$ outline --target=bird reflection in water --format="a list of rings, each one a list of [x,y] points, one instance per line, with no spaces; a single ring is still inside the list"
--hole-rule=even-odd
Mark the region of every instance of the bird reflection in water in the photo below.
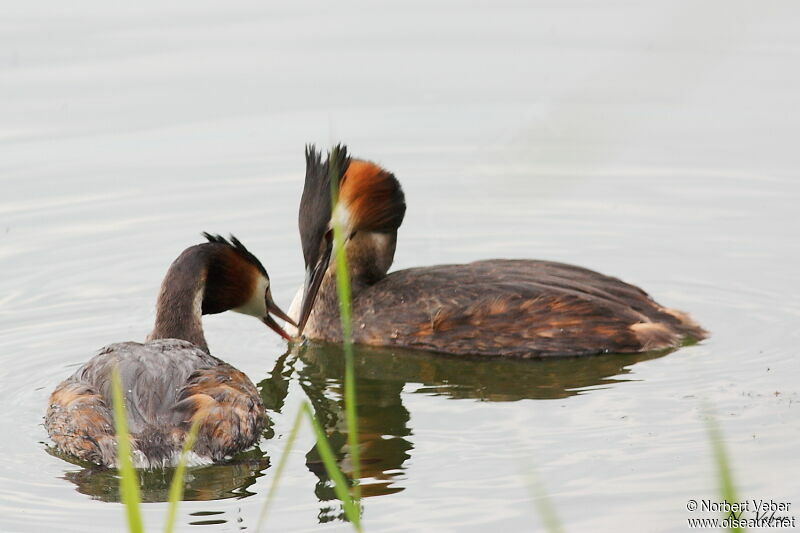
[[[256,494],[249,489],[270,465],[269,458],[258,446],[239,454],[232,460],[222,463],[186,469],[183,501],[206,501],[246,497]],[[78,463],[73,459],[61,454],[53,448],[48,448],[49,453],[82,467],[78,470],[65,472],[63,478],[75,484],[77,492],[90,496],[92,499],[109,502],[120,502],[119,481],[116,470],[85,463]],[[136,470],[139,476],[142,501],[147,503],[168,501],[169,486],[174,472],[173,468],[152,470]]]
[[[664,356],[667,351],[633,354],[534,361],[474,359],[406,350],[357,346],[354,354],[361,463],[361,487],[364,498],[386,495],[404,491],[403,481],[411,474],[405,464],[413,452],[413,430],[410,424],[410,414],[402,402],[405,394],[420,394],[470,400],[498,402],[565,398],[630,380],[630,367],[636,363]],[[295,414],[283,412],[290,393],[298,389],[289,386],[295,381],[310,403],[329,440],[343,472],[350,475],[343,393],[344,357],[341,345],[312,342],[294,345],[277,359],[271,373],[257,385],[271,420],[263,431],[266,439],[274,438],[271,419]],[[255,493],[249,490],[270,466],[270,458],[258,446],[224,463],[188,469],[184,500],[210,500],[247,497]],[[114,470],[90,467],[65,473],[65,478],[75,484],[79,492],[104,501],[119,501],[118,480]],[[307,468],[318,477],[313,492],[324,504],[319,513],[320,522],[343,519],[343,512],[315,447],[306,454]],[[173,469],[140,471],[143,501],[166,501]],[[304,398],[289,402],[292,407]]]
[[[361,466],[359,481],[363,498],[392,494],[404,490],[403,480],[409,475],[404,464],[413,452],[413,431],[409,424],[411,416],[403,403],[403,394],[423,394],[481,401],[507,401],[566,398],[619,382],[629,381],[630,365],[665,355],[667,351],[582,358],[565,358],[536,361],[474,359],[408,350],[356,346],[354,357]],[[268,411],[281,411],[289,391],[289,381],[296,379],[310,403],[346,476],[352,475],[347,448],[347,432],[344,405],[344,353],[341,345],[305,341],[279,358],[270,376],[258,384]],[[315,446],[306,454],[307,466],[318,478],[314,491],[319,500],[326,503],[318,515],[321,523],[343,518],[343,511]]]

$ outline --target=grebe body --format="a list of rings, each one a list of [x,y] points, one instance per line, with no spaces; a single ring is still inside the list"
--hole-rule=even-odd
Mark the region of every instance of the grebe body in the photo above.
[[[111,371],[116,365],[121,378],[135,467],[141,468],[174,467],[194,417],[202,416],[198,437],[190,457],[190,465],[220,461],[252,445],[257,439],[266,420],[263,405],[257,389],[246,375],[210,354],[202,329],[201,315],[232,310],[255,316],[284,337],[289,338],[268,313],[289,319],[272,300],[267,273],[263,266],[238,240],[205,234],[209,242],[188,248],[172,263],[162,284],[158,300],[155,326],[145,343],[127,342],[108,345],[57,387],[50,397],[45,423],[48,433],[60,451],[89,462],[111,467],[116,466],[116,441],[111,402]]]
[[[325,162],[313,147],[306,150],[307,169],[299,219],[306,269],[306,282],[288,312],[299,322],[299,331],[308,338],[336,342],[342,338],[336,292],[335,269],[330,259],[332,252],[331,218],[339,218],[347,236],[345,246],[352,289],[353,341],[367,345],[404,347],[459,355],[498,356],[525,358],[588,355],[606,353],[633,353],[678,347],[684,340],[705,338],[706,332],[686,314],[657,304],[644,290],[615,278],[577,266],[538,260],[488,260],[465,264],[414,268],[388,273],[394,256],[397,232],[405,213],[405,199],[399,183],[393,174],[370,162],[348,158],[345,147],[336,147]],[[339,204],[331,214],[330,179],[339,179]]]

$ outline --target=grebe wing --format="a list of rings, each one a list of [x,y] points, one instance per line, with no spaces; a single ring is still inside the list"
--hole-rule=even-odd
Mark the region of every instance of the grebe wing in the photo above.
[[[554,262],[527,260],[489,260],[461,265],[445,265],[394,272],[362,292],[354,302],[354,337],[357,342],[368,344],[396,345],[457,354],[539,357],[562,355],[583,355],[608,352],[629,353],[677,345],[682,335],[701,332],[692,330],[681,315],[660,306],[642,290],[618,279],[583,268]]]
[[[51,395],[45,419],[45,425],[49,435],[59,449],[86,461],[109,466],[115,464],[116,444],[114,426],[110,405],[97,390],[90,385],[70,378],[59,384]]]
[[[196,416],[203,416],[194,450],[198,455],[211,457],[216,461],[243,450],[257,440],[266,420],[263,404],[259,393],[252,381],[242,372],[229,365],[223,363],[216,367],[197,370],[189,376],[186,383],[179,392],[175,411],[180,417],[180,422],[188,428]]]

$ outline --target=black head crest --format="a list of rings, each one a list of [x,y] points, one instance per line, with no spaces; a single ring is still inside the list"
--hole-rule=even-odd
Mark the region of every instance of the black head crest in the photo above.
[[[299,209],[299,226],[304,257],[306,265],[315,263],[319,254],[320,242],[327,231],[332,212],[331,185],[332,178],[336,179],[338,185],[348,168],[350,161],[346,146],[338,143],[328,154],[327,158],[323,163],[321,154],[314,145],[307,145],[305,153],[306,159],[306,171],[305,182]]]
[[[269,280],[269,277],[265,268],[257,257],[248,250],[236,237],[231,234],[229,240],[218,234],[211,234],[207,232],[203,232],[202,235],[211,243],[222,244],[230,247],[246,260],[256,266],[261,273]]]

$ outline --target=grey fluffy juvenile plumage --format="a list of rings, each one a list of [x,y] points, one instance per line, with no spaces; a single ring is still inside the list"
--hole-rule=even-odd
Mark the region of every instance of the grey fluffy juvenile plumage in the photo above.
[[[265,421],[263,407],[256,388],[244,374],[188,342],[177,339],[159,339],[144,343],[128,342],[112,344],[104,348],[88,363],[59,385],[52,395],[46,418],[46,426],[52,439],[61,450],[86,461],[108,466],[116,466],[116,441],[112,412],[109,375],[115,364],[120,371],[135,465],[141,468],[156,468],[174,465],[193,417],[201,407],[208,409],[190,460],[194,463],[216,462],[247,448],[256,440]]]

